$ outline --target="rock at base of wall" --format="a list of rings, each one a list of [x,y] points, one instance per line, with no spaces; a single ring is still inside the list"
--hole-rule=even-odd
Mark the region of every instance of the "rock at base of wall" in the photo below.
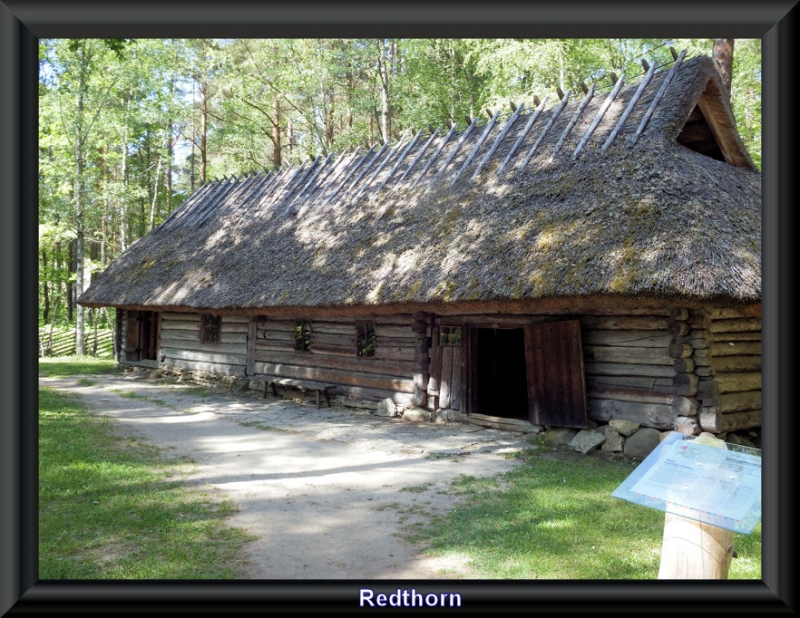
[[[401,420],[407,422],[431,422],[431,415],[430,411],[417,407],[412,407],[404,410]]]
[[[583,454],[586,454],[595,449],[605,441],[605,437],[601,433],[591,429],[585,429],[577,432],[576,434],[568,444],[575,450]]]
[[[547,444],[554,446],[568,445],[577,434],[578,430],[572,428],[556,427],[550,427],[545,434],[545,439]]]
[[[653,428],[641,428],[626,439],[624,443],[623,452],[626,457],[642,460],[654,450],[659,443],[662,432]]]
[[[399,414],[395,403],[391,398],[387,398],[378,402],[375,412],[375,416],[388,417],[395,417]]]

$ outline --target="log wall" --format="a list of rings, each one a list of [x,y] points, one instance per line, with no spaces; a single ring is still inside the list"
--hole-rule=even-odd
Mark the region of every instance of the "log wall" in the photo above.
[[[683,337],[688,331],[689,312],[685,309],[642,309],[627,315],[581,315],[588,416],[595,421],[604,422],[614,419],[630,420],[644,426],[667,430],[680,429],[694,434],[698,425],[697,421],[698,403],[695,397],[698,385],[691,356],[691,349],[685,346]]]
[[[283,377],[314,380],[339,385],[336,394],[354,398],[378,401],[387,397],[402,405],[412,405],[419,390],[414,381],[415,367],[419,364],[421,352],[418,348],[418,335],[414,330],[414,318],[409,316],[375,317],[376,349],[373,357],[358,357],[356,345],[356,324],[353,318],[328,318],[311,321],[311,345],[308,351],[295,350],[296,320],[255,318],[255,342],[253,358],[253,373],[275,375]]]
[[[690,318],[691,332],[689,338],[692,347],[698,381],[698,420],[702,430],[718,434],[761,426],[762,417],[761,398],[761,321],[760,314],[756,317],[749,311],[727,308],[715,308],[710,310],[693,312]]]
[[[228,376],[245,376],[247,364],[247,339],[250,320],[249,316],[234,316],[228,315],[222,316],[219,343],[200,343],[200,315],[192,313],[162,313],[159,344],[159,357],[161,365],[174,366],[184,370],[206,372]]]

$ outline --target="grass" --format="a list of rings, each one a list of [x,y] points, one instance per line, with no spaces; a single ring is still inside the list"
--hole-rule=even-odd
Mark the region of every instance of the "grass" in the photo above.
[[[117,367],[116,361],[110,359],[73,356],[75,357],[48,357],[39,359],[39,374],[44,377],[63,377],[105,374],[121,374],[122,370]]]
[[[467,496],[453,511],[410,529],[410,540],[424,544],[428,553],[437,557],[465,556],[476,578],[488,579],[655,580],[658,574],[665,513],[614,498],[610,494],[631,472],[636,465],[628,460],[596,454],[586,456],[540,448],[527,450],[521,457],[522,465],[498,479],[484,479],[462,476],[451,485],[451,491]],[[738,555],[732,562],[728,579],[761,579],[761,526],[760,522],[750,535],[734,534],[734,548]]]
[[[39,391],[39,578],[47,579],[235,579],[240,566],[235,557],[238,547],[251,538],[242,531],[226,525],[226,518],[235,511],[232,503],[213,499],[204,493],[187,489],[179,479],[188,469],[188,461],[165,457],[160,450],[119,434],[110,420],[90,415],[75,397],[42,386]],[[107,372],[111,369],[106,360],[99,363],[83,359],[79,362],[47,363],[48,375],[87,375],[91,372]]]

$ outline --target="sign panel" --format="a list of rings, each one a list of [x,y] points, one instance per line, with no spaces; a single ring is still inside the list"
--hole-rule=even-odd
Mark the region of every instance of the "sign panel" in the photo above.
[[[677,432],[671,432],[611,495],[617,498],[733,531],[749,534],[761,518],[761,450],[725,443],[725,448],[718,448]]]

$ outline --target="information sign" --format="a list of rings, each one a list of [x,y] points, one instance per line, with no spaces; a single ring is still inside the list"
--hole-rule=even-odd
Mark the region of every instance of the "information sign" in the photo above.
[[[759,449],[724,443],[725,448],[719,448],[676,432],[671,432],[611,495],[627,501],[737,532],[749,534],[761,518],[761,458]]]

